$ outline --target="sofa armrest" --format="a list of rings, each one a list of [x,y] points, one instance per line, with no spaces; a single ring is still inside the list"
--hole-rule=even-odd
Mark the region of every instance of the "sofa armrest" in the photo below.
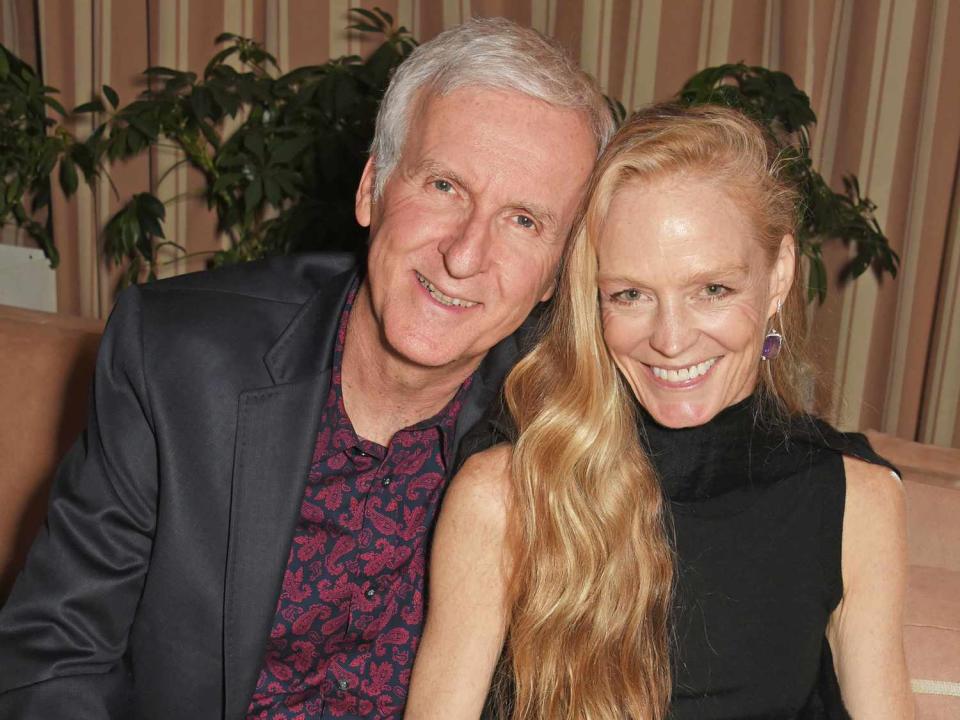
[[[103,321],[0,306],[0,458],[4,459],[0,466],[0,605],[6,597],[46,511],[48,490],[56,465],[86,424],[88,397]]]

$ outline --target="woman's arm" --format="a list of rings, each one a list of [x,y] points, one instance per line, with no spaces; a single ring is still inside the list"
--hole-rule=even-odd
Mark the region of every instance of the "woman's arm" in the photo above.
[[[443,502],[432,544],[426,626],[416,658],[405,716],[406,720],[461,719],[476,720],[480,715],[502,647],[506,624],[506,586],[508,569],[505,544],[510,450],[507,446],[498,446],[471,457],[452,481]]]
[[[852,717],[882,720],[913,718],[913,701],[903,649],[902,615],[907,573],[904,491],[901,481],[886,468],[845,457],[846,499],[843,523],[842,559],[843,599],[831,617],[828,631],[844,702]]]

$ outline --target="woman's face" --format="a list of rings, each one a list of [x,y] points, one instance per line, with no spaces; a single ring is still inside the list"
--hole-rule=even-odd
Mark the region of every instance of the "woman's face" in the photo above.
[[[757,383],[762,343],[768,319],[789,290],[795,260],[792,237],[786,236],[772,265],[759,243],[748,216],[716,185],[700,179],[678,176],[626,184],[615,195],[598,240],[599,288],[605,339],[614,359],[642,405],[662,426],[687,427],[706,423],[721,410],[750,395]]]

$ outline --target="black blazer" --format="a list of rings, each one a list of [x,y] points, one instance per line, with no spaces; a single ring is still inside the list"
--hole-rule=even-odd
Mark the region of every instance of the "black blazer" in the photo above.
[[[276,604],[329,380],[335,332],[345,296],[358,271],[352,256],[325,254],[271,260],[134,287],[122,293],[105,330],[97,362],[88,428],[58,468],[46,522],[0,617],[0,718],[240,718],[249,704]],[[456,446],[498,396],[502,379],[519,354],[518,335],[507,338],[489,352],[467,396],[456,427]]]

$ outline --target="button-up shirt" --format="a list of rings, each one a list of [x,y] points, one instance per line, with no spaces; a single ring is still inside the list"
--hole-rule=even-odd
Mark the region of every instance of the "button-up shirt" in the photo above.
[[[248,718],[263,720],[304,720],[308,718],[402,718],[413,662],[424,621],[425,571],[429,537],[452,459],[454,427],[470,378],[438,415],[397,432],[386,447],[359,437],[344,409],[341,380],[341,362],[349,314],[357,288],[353,289],[342,314],[333,359],[332,377],[274,619],[258,681],[248,709]]]

